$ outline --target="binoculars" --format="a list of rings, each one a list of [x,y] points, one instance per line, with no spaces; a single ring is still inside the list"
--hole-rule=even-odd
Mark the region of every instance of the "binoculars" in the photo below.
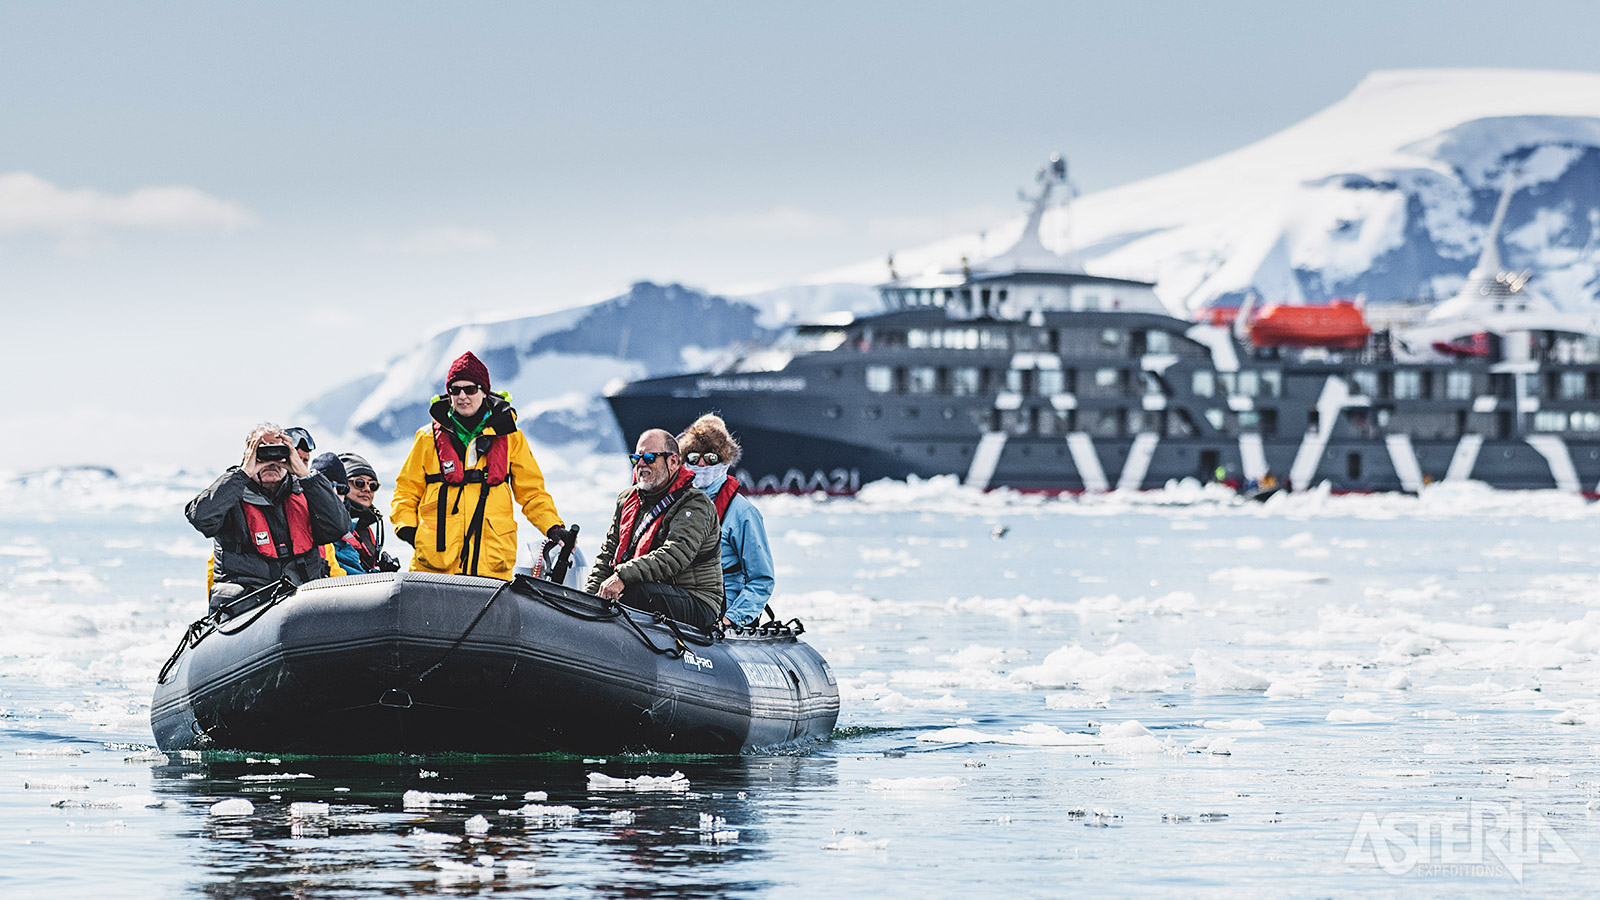
[[[261,444],[256,447],[255,459],[260,462],[280,462],[287,461],[292,449],[289,445],[282,444]]]

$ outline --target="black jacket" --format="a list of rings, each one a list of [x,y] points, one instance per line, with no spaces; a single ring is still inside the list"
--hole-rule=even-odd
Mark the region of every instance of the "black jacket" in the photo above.
[[[251,590],[287,577],[296,585],[327,575],[320,546],[340,540],[349,531],[350,521],[344,503],[328,480],[318,472],[303,478],[287,476],[284,484],[270,497],[238,467],[232,467],[186,506],[186,517],[199,533],[214,539],[214,588],[233,584]],[[292,493],[303,493],[310,519],[313,546],[308,552],[287,558],[268,558],[255,550],[240,504],[248,503],[261,508],[277,541],[288,542],[289,533],[285,504]]]

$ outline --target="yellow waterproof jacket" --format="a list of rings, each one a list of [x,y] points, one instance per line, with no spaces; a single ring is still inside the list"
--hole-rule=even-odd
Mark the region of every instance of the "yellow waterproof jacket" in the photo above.
[[[517,554],[517,526],[513,516],[513,500],[541,535],[562,522],[524,435],[516,428],[514,411],[504,398],[491,394],[485,400],[491,415],[482,435],[506,442],[508,468],[507,481],[491,487],[480,481],[451,485],[440,480],[441,464],[431,425],[418,430],[412,449],[396,479],[391,521],[397,532],[405,528],[416,528],[411,570],[453,574],[470,574],[510,581]],[[449,400],[439,399],[429,409],[435,421],[447,422]],[[485,490],[483,521],[470,542],[466,538]],[[467,470],[487,470],[489,454],[481,452]],[[441,502],[445,505],[443,516],[443,550],[439,549]]]

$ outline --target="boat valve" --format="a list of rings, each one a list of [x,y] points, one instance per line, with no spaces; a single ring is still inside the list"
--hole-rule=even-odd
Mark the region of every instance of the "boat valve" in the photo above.
[[[380,696],[379,705],[393,708],[402,709],[410,708],[413,704],[411,696],[407,691],[399,689],[388,689]]]

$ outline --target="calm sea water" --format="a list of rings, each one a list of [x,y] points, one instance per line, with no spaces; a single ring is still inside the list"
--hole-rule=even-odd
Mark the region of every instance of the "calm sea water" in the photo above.
[[[1235,506],[1198,491],[1085,501],[979,496],[936,484],[874,488],[855,501],[762,500],[780,571],[777,611],[799,617],[840,676],[845,706],[834,740],[792,754],[718,758],[399,757],[358,759],[217,755],[185,759],[152,752],[147,706],[154,675],[188,621],[201,614],[203,545],[177,511],[188,488],[101,486],[93,498],[63,486],[0,495],[0,897],[749,896],[1167,895],[1180,896],[1590,896],[1600,865],[1600,514],[1568,497],[1459,491],[1414,498],[1290,498],[1279,504]],[[684,773],[687,791],[591,790],[593,772],[626,778]],[[213,815],[214,804],[242,798],[254,805],[248,815]],[[409,807],[406,791],[468,796]],[[542,816],[517,813],[527,803],[572,809]]]

